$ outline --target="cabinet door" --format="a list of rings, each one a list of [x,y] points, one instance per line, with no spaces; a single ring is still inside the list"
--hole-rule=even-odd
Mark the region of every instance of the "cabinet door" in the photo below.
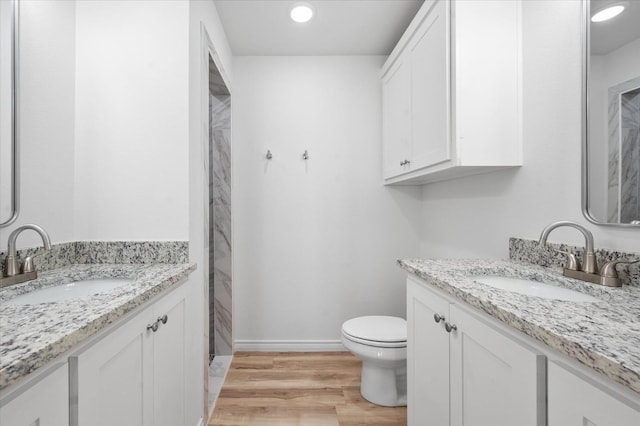
[[[552,361],[549,365],[548,388],[549,411],[548,416],[549,426],[636,426],[640,425],[640,407],[630,402],[626,403],[620,398],[615,397],[611,392],[607,392],[591,381],[567,370]]]
[[[151,411],[153,394],[147,384],[152,374],[152,334],[158,334],[146,329],[147,325],[153,321],[153,308],[147,308],[80,354],[69,358],[70,367],[72,372],[70,386],[72,399],[71,412],[71,425],[138,426],[153,426],[153,420]],[[77,397],[77,407],[72,403]]]
[[[439,0],[435,4],[414,35],[409,43],[408,50],[411,66],[411,118],[412,140],[411,169],[413,170],[438,164],[451,159],[451,153],[449,131],[450,103],[449,82],[448,24],[447,6],[445,0]]]
[[[186,380],[188,376],[186,366],[186,340],[187,336],[186,305],[188,286],[182,285],[163,298],[154,305],[154,316],[159,320],[166,316],[166,323],[159,322],[159,328],[153,335],[153,353],[154,363],[153,367],[154,411],[154,426],[172,426],[186,424]]]
[[[516,342],[506,335],[452,304],[450,308],[450,323],[456,325],[456,330],[451,331],[451,425],[458,426],[544,426],[546,419],[545,394],[545,357]]]
[[[5,405],[0,406],[0,426],[31,426],[35,425],[48,426],[69,426],[68,370],[66,362],[11,401]]]
[[[409,159],[411,138],[410,131],[410,74],[409,65],[406,61],[406,55],[400,55],[396,61],[382,78],[383,122],[383,177],[388,178],[396,176],[409,170],[408,165],[403,163]]]
[[[409,278],[407,289],[407,318],[408,334],[407,339],[408,425],[425,426],[432,425],[437,426],[449,424],[449,336],[442,325],[449,314],[449,303]],[[434,315],[446,317],[438,322],[434,320]]]

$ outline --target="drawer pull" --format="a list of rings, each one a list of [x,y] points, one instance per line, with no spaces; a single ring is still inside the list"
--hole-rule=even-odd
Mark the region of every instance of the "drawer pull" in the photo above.
[[[438,323],[443,320],[445,320],[445,317],[437,313],[435,313],[434,316],[434,320],[437,324]]]
[[[151,331],[156,332],[158,329],[159,325],[158,321],[157,321],[152,324],[148,324],[146,328],[148,330],[153,330]]]
[[[163,315],[162,317],[158,317],[158,322],[162,322],[162,324],[166,324],[168,320],[168,318],[167,314]]]
[[[450,324],[452,323],[445,322],[445,327],[446,331],[450,333],[451,331],[455,331],[457,330],[457,326],[454,324]]]

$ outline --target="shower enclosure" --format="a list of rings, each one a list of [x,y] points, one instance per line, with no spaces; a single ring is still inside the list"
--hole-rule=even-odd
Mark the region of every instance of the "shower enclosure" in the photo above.
[[[232,355],[232,250],[231,227],[231,148],[230,144],[231,122],[231,98],[230,93],[216,65],[210,57],[209,64],[209,213],[209,352],[210,361],[216,355]]]

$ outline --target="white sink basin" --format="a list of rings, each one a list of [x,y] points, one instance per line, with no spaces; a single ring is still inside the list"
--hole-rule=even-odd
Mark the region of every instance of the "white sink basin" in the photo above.
[[[480,275],[469,277],[475,281],[498,289],[541,298],[578,302],[597,302],[599,299],[583,293],[554,285],[548,284],[526,279],[512,277]]]
[[[123,286],[132,282],[132,279],[126,278],[99,278],[95,279],[80,280],[73,282],[45,288],[37,290],[17,296],[3,303],[14,305],[22,305],[61,301],[73,299],[85,296],[95,295]]]

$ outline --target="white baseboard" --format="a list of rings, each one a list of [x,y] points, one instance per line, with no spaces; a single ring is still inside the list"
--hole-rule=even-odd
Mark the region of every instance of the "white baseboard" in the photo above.
[[[347,351],[340,340],[236,340],[234,343],[234,351],[278,352],[312,352],[335,351]]]

